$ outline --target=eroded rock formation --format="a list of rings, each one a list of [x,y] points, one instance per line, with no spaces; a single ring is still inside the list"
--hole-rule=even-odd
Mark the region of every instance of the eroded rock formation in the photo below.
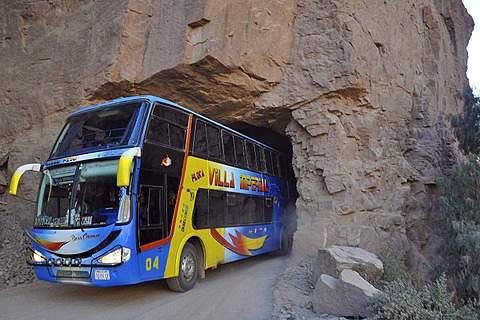
[[[432,231],[436,214],[433,205],[437,179],[447,172],[458,156],[447,116],[460,112],[463,104],[461,94],[466,87],[466,46],[474,23],[459,0],[408,0],[319,1],[293,0],[236,2],[215,0],[185,1],[123,0],[119,1],[65,0],[40,1],[6,0],[0,8],[0,48],[2,80],[0,90],[0,200],[8,203],[7,215],[14,215],[21,225],[29,226],[32,218],[31,204],[5,196],[6,184],[14,169],[23,163],[44,161],[67,114],[79,107],[120,96],[147,93],[165,97],[227,124],[237,122],[268,128],[288,136],[291,142],[299,197],[297,203],[298,225],[294,247],[295,252],[314,256],[318,248],[334,244],[359,246],[377,253],[383,249],[393,250],[417,269],[429,269],[429,256],[437,242]],[[24,197],[33,199],[37,191],[34,177],[22,185]]]
[[[313,87],[308,94],[292,94],[293,118],[286,131],[291,137],[295,156],[294,165],[299,177],[298,187],[301,197],[297,203],[302,222],[295,239],[306,239],[312,246],[336,244],[358,245],[374,252],[386,249],[404,253],[408,263],[418,269],[429,268],[429,263],[422,256],[430,254],[438,244],[432,231],[437,213],[432,208],[435,197],[436,180],[447,172],[456,160],[454,140],[449,129],[448,115],[459,111],[463,103],[460,96],[465,86],[465,67],[466,57],[464,49],[472,24],[460,1],[409,1],[400,3],[392,1],[323,2],[322,7],[307,1],[296,19],[297,41],[292,50],[298,50],[290,69]],[[308,32],[311,11],[317,12],[320,32]],[[305,54],[305,47],[317,49]],[[285,80],[274,92],[284,85]]]

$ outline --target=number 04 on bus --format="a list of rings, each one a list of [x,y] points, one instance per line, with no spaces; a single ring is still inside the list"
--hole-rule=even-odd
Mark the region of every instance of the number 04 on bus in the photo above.
[[[104,287],[130,284],[165,278],[171,290],[183,292],[192,289],[197,279],[205,277],[205,270],[218,265],[269,252],[285,254],[291,250],[293,231],[288,225],[288,209],[295,199],[295,187],[287,157],[275,149],[167,100],[151,96],[139,96],[120,99],[80,110],[70,115],[55,144],[48,160],[43,164],[29,164],[19,167],[12,177],[9,193],[16,196],[22,174],[27,171],[42,172],[33,229],[24,229],[33,244],[26,261],[33,266],[39,279],[53,282],[76,283]]]

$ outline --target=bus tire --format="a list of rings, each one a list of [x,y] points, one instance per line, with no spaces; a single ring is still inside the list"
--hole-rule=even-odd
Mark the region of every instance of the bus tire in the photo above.
[[[286,230],[282,231],[282,236],[280,248],[275,251],[276,256],[282,256],[287,255],[292,252],[293,240],[293,233],[290,232]]]
[[[191,243],[187,242],[184,247],[181,254],[179,266],[179,272],[178,276],[171,278],[166,279],[170,290],[178,292],[185,292],[193,288],[197,278],[198,272],[198,262],[197,253],[195,247]]]

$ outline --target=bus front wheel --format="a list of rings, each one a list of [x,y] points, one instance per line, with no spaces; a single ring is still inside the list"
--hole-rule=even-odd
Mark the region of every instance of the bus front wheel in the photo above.
[[[198,264],[197,253],[195,248],[192,244],[187,242],[184,247],[181,254],[179,266],[179,272],[178,276],[171,278],[167,278],[167,283],[169,287],[172,291],[185,292],[193,288],[197,278],[198,272]]]

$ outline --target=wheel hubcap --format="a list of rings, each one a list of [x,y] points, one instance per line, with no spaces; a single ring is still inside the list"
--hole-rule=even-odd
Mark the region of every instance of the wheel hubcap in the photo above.
[[[183,257],[181,265],[182,275],[185,280],[188,281],[192,280],[195,274],[195,263],[194,258],[189,255],[187,255]]]

